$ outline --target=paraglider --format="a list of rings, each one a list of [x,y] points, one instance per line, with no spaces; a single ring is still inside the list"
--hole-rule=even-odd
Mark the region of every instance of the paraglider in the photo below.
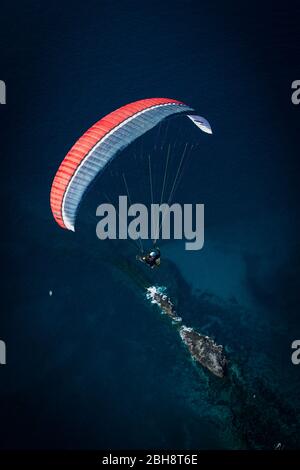
[[[160,265],[160,259],[161,255],[160,250],[158,247],[155,247],[155,248],[145,255],[139,256],[137,256],[137,259],[142,262],[149,266],[151,268],[159,267]]]
[[[107,115],[98,121],[81,136],[69,151],[56,172],[51,188],[50,201],[51,209],[54,217],[59,226],[68,230],[75,231],[76,217],[81,200],[95,178],[108,166],[121,150],[125,149],[128,145],[170,116],[185,113],[203,132],[212,133],[211,128],[207,120],[199,116],[186,114],[194,110],[189,106],[179,100],[164,98],[150,98],[137,101],[123,106]],[[160,260],[160,253],[154,260],[152,265],[152,257],[149,252],[144,260],[150,267],[157,266]],[[171,192],[171,196],[173,195],[186,151],[185,147]]]

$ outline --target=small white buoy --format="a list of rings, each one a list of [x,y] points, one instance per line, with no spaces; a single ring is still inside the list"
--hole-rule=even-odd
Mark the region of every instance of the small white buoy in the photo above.
[[[254,400],[256,397],[256,395],[254,393],[253,396]]]
[[[49,296],[51,297],[53,292],[51,291],[53,290],[49,290]]]

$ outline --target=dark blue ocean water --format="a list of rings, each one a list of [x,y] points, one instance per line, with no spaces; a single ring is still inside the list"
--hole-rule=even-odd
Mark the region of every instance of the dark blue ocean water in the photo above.
[[[300,368],[291,364],[291,342],[300,338],[299,305],[299,173],[298,154],[300,110],[290,102],[290,83],[299,77],[299,30],[295,8],[263,6],[256,4],[238,9],[236,5],[187,1],[115,2],[89,0],[85,2],[52,2],[50,6],[31,1],[17,7],[5,6],[1,20],[1,78],[7,82],[7,106],[1,107],[2,201],[2,239],[3,261],[0,336],[7,343],[7,365],[0,368],[1,448],[272,448],[280,441],[287,447],[299,447],[299,406]],[[160,281],[166,285],[186,322],[225,346],[230,362],[230,376],[221,382],[193,364],[174,329],[147,303],[140,285],[149,274],[135,263],[135,250],[127,243],[101,243],[95,236],[95,211],[106,190],[114,198],[123,193],[121,173],[125,171],[133,197],[149,203],[149,187],[145,165],[148,153],[153,155],[154,189],[158,195],[167,145],[173,145],[174,167],[186,142],[195,143],[175,198],[179,202],[205,203],[205,247],[199,252],[185,252],[182,242],[164,242]],[[214,137],[204,136],[181,118],[163,126],[128,149],[123,156],[92,189],[81,206],[76,234],[61,230],[53,220],[48,202],[51,182],[61,160],[77,138],[95,121],[123,104],[146,97],[174,97],[192,105],[212,123]]]

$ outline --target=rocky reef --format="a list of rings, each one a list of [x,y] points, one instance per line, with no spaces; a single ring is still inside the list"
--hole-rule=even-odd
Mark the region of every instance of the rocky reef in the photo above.
[[[158,305],[162,314],[168,316],[177,327],[181,338],[191,354],[192,359],[200,364],[218,377],[224,377],[226,370],[227,361],[224,353],[223,346],[217,345],[213,339],[199,333],[192,328],[182,324],[182,318],[177,313],[174,305],[168,296],[165,287],[151,286],[146,289],[146,297],[154,304]]]
[[[166,294],[166,288],[162,287],[151,286],[147,288],[146,297],[154,304],[158,305],[162,313],[166,315],[171,318],[174,322],[178,323],[182,322],[182,318],[177,315],[174,305],[171,300]]]
[[[192,328],[187,327],[183,325],[180,327],[179,331],[181,338],[188,348],[193,359],[209,370],[215,375],[222,378],[225,374],[227,362],[222,345],[217,345],[212,339],[197,332]]]

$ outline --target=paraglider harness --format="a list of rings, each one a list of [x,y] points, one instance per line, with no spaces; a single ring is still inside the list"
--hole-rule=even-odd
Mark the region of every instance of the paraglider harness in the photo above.
[[[160,265],[160,249],[157,247],[155,247],[155,248],[145,255],[140,256],[138,259],[142,262],[146,264],[153,269],[155,267],[159,267]]]

